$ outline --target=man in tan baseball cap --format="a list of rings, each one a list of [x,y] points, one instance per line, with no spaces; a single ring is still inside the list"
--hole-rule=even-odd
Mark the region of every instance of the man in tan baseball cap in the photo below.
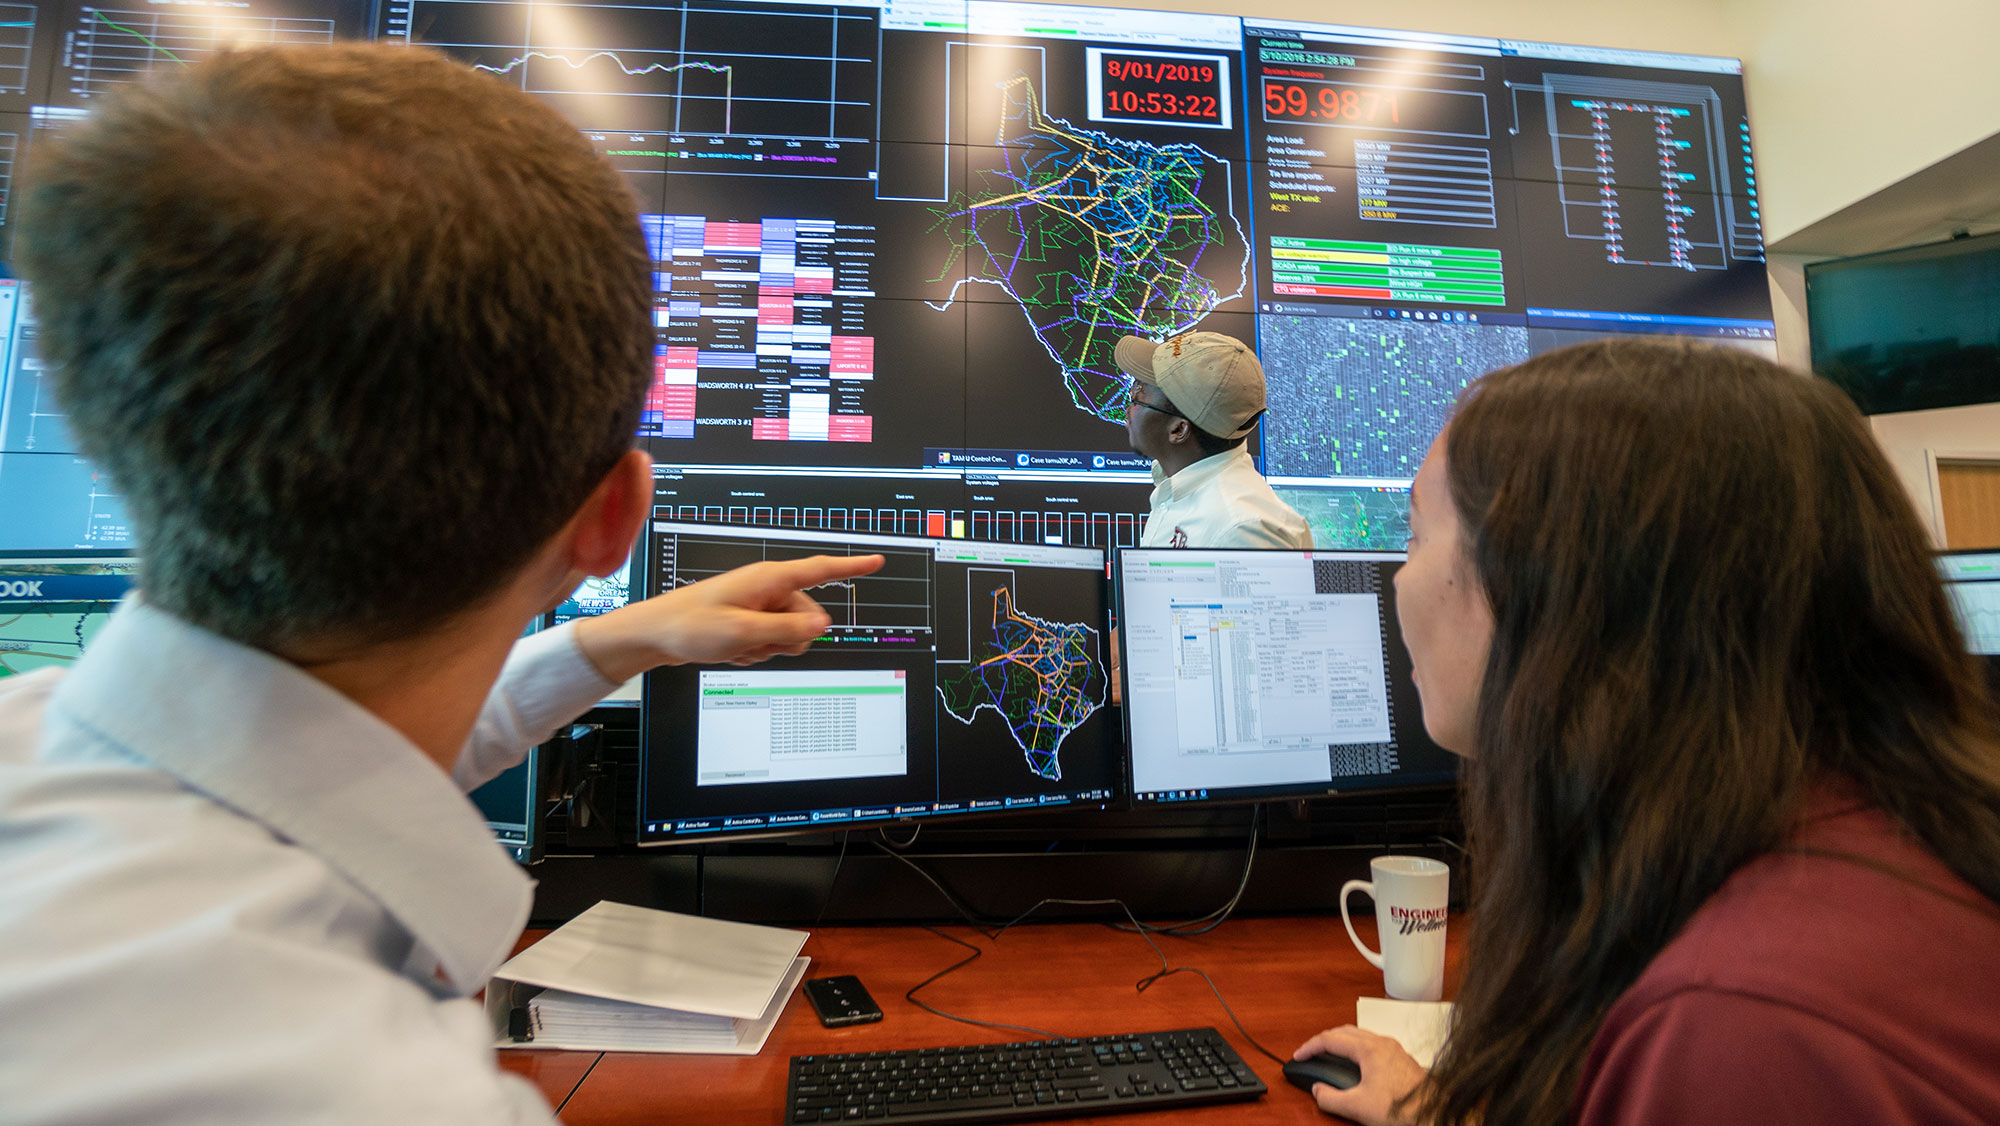
[[[1309,549],[1312,545],[1308,524],[1276,495],[1255,467],[1244,443],[1266,408],[1265,376],[1256,355],[1241,340],[1215,332],[1192,332],[1157,343],[1132,335],[1119,339],[1115,352],[1116,365],[1133,380],[1125,418],[1131,450],[1152,458],[1155,484],[1141,546],[1215,548],[1254,547]]]

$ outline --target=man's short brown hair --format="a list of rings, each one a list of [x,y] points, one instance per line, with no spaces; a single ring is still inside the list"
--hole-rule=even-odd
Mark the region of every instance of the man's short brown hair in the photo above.
[[[312,638],[378,640],[422,632],[492,593],[555,533],[630,445],[652,356],[650,259],[627,188],[571,125],[529,96],[429,51],[385,44],[231,51],[106,99],[92,118],[34,152],[22,194],[20,254],[60,399],[84,450],[125,492],[141,550],[141,586],[148,601],[221,634],[266,647]]]

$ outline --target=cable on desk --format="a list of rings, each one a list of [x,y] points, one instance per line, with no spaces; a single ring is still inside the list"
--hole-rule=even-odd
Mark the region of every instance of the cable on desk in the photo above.
[[[1118,899],[1098,899],[1086,900],[1049,898],[1041,901],[1000,928],[992,937],[995,942],[1005,931],[1046,905],[1089,906],[1116,906],[1126,914],[1132,926],[1117,928],[1140,936],[1160,959],[1162,969],[1135,982],[1136,991],[1142,993],[1161,980],[1180,973],[1189,973],[1199,976],[1207,985],[1240,1034],[1255,1049],[1280,1065],[1288,1061],[1267,1049],[1248,1032],[1209,975],[1199,968],[1190,966],[1173,967],[1164,952],[1125,902]],[[1220,917],[1203,930],[1191,933],[1203,933],[1220,922]],[[1149,928],[1160,931],[1166,928]]]
[[[1148,928],[1139,922],[1129,905],[1119,899],[1079,899],[1045,898],[991,932],[942,883],[909,858],[885,849],[910,867],[932,885],[977,932],[992,941],[1045,906],[1054,905],[1081,906],[1116,906],[1126,914],[1132,926],[1117,928],[1139,935],[1161,960],[1161,970],[1135,982],[1135,990],[1142,993],[1159,981],[1179,973],[1192,973],[1203,979],[1240,1034],[1256,1050],[1281,1065],[1286,1061],[1266,1048],[1249,1033],[1207,973],[1199,968],[1188,966],[1174,967],[1149,931],[1165,931],[1169,928]],[[906,1000],[944,1019],[986,1027],[1018,1029],[1058,1039],[1057,1034],[1023,1026],[997,1023],[962,1017],[938,1009],[915,998],[916,992],[977,959],[984,952],[972,944],[927,925],[924,929],[973,950],[972,955],[933,975],[906,993]],[[1218,917],[1205,931],[1222,921]],[[1235,904],[1234,897],[1222,912]]]
[[[553,1109],[552,1114],[559,1114],[579,1090],[598,1064],[604,1057],[604,1052],[599,1052],[584,1073],[576,1082],[558,1105]]]
[[[923,925],[923,929],[971,950],[971,955],[936,973],[906,992],[905,1000],[931,1013],[952,1021],[991,1028],[1023,1031],[1052,1039],[1063,1039],[1059,1033],[1031,1027],[969,1018],[946,1012],[918,999],[915,995],[918,991],[983,956],[984,952],[974,945],[929,925]]]

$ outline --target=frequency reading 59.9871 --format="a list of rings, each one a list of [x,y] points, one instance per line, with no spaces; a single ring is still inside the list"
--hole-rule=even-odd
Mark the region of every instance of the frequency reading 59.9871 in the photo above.
[[[1267,80],[1264,87],[1265,107],[1270,117],[1306,120],[1338,121],[1353,124],[1380,125],[1402,123],[1398,93],[1320,83],[1301,84]]]

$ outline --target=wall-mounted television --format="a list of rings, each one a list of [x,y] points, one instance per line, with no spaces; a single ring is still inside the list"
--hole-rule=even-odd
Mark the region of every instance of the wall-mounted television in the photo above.
[[[1872,415],[2000,401],[2000,232],[1811,264],[1805,268],[1812,370],[1844,388],[1864,413]]]

